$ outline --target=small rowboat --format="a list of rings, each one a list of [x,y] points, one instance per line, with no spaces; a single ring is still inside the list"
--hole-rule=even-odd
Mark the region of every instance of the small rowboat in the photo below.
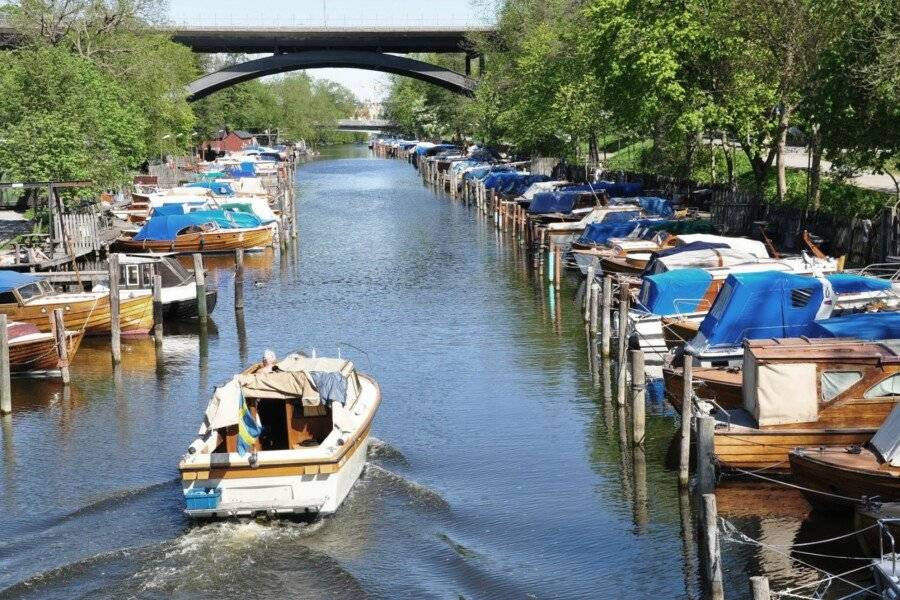
[[[21,374],[41,374],[59,371],[60,366],[60,359],[56,344],[56,338],[54,333],[44,333],[39,331],[37,327],[31,324],[13,322],[8,325],[10,372]],[[83,331],[66,331],[68,356],[70,361],[77,352],[83,337]]]

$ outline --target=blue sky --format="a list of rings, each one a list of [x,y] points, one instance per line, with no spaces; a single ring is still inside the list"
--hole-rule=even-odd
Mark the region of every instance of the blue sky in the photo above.
[[[491,21],[493,0],[268,0],[250,4],[245,0],[169,0],[170,19],[176,23],[219,25],[333,25],[357,25],[368,24],[377,26],[486,24]],[[381,73],[351,69],[318,69],[309,71],[314,77],[331,79],[347,86],[363,101],[380,100],[387,91],[388,77]]]

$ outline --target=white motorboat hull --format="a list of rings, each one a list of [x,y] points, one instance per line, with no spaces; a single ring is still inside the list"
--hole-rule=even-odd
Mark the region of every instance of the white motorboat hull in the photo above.
[[[361,475],[366,463],[369,438],[367,434],[354,454],[335,472],[304,475],[218,479],[203,480],[201,486],[207,489],[218,488],[221,492],[221,500],[216,508],[204,510],[185,509],[185,513],[194,518],[220,518],[250,516],[264,514],[271,516],[282,515],[328,515],[337,511]],[[183,481],[183,490],[185,494],[201,482]]]

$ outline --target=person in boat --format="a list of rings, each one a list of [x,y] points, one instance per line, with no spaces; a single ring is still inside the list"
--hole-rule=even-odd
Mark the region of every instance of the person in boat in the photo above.
[[[275,371],[276,367],[277,358],[274,352],[268,349],[264,352],[262,364],[258,372],[265,373],[271,373]]]

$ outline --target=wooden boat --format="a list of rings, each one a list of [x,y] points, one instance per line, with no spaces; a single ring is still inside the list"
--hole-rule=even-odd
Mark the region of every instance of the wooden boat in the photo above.
[[[272,230],[265,225],[251,228],[229,229],[220,229],[208,231],[190,232],[178,235],[172,240],[134,240],[132,236],[124,235],[116,240],[117,249],[127,252],[158,252],[181,253],[228,252],[237,249],[252,249],[263,248],[272,244]]]
[[[861,445],[868,441],[894,407],[900,396],[883,395],[880,390],[900,376],[900,356],[893,344],[886,342],[861,342],[857,340],[796,338],[776,340],[757,340],[745,342],[743,382],[743,407],[723,410],[713,409],[710,414],[716,419],[715,456],[724,469],[750,469],[767,468],[772,471],[788,472],[788,453],[797,446],[828,447]]]
[[[56,292],[49,283],[33,275],[3,271],[0,277],[0,312],[6,314],[10,320],[33,324],[42,332],[51,332],[50,316],[56,308],[63,309],[66,330],[83,330],[86,335],[98,335],[109,334],[111,330],[111,317],[108,291],[65,293]],[[122,335],[143,335],[149,332],[153,324],[152,293],[145,291],[124,291],[120,297],[120,322]]]
[[[857,532],[856,539],[867,556],[880,556],[885,553],[900,550],[897,546],[900,542],[900,502],[873,502],[856,505],[854,513],[854,528]]]
[[[671,351],[682,346],[691,340],[696,336],[702,322],[702,318],[697,317],[691,318],[683,316],[673,316],[669,317],[663,317],[661,321],[663,336],[667,349]]]
[[[711,399],[724,409],[739,408],[743,405],[742,384],[742,373],[740,369],[694,367],[692,371],[692,378],[696,395],[701,399]],[[683,368],[665,367],[663,373],[666,393],[666,397],[674,408],[680,413],[682,409],[683,395]]]
[[[13,322],[8,324],[9,352],[10,369],[11,373],[25,374],[48,374],[52,372],[59,373],[60,363],[60,357],[57,349],[55,333],[42,333],[34,324]],[[77,352],[83,337],[83,331],[74,331],[66,330],[68,357],[71,362]]]
[[[855,506],[871,499],[881,502],[891,502],[900,501],[900,407],[895,407],[866,447],[852,446],[837,448],[796,448],[790,454],[791,471],[796,481],[807,489],[825,493],[806,492],[809,502],[817,507],[830,510],[852,510]],[[895,376],[881,382],[875,393],[880,396],[889,394],[900,395],[900,373]]]
[[[374,379],[356,371],[352,363],[343,359],[309,358],[295,354],[269,368],[256,365],[217,390],[207,409],[199,435],[179,464],[188,515],[195,518],[295,514],[321,515],[336,512],[364,468],[370,427],[381,400],[380,388]],[[333,388],[316,386],[317,374],[345,381],[346,398],[333,397]],[[256,438],[247,437],[248,430],[240,431],[242,397],[246,400],[247,414],[242,422],[261,423],[263,432]]]

